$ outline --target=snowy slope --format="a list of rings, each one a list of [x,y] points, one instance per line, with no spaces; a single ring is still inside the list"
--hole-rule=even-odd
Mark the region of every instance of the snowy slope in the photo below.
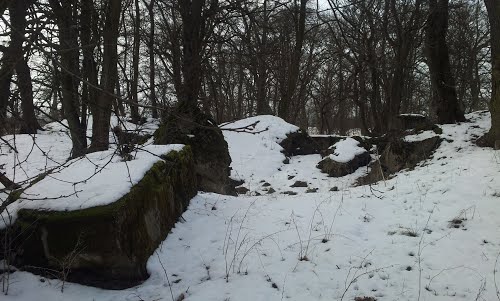
[[[299,128],[286,122],[282,119],[278,117],[267,115],[252,117],[223,125],[221,128],[229,147],[229,152],[232,159],[232,170],[231,177],[240,180],[245,180],[248,185],[253,185],[263,179],[271,176],[276,173],[283,164],[285,157],[281,152],[282,148],[279,144],[289,133],[296,132]],[[242,132],[241,128],[250,127]],[[234,131],[234,129],[240,129],[240,131]]]
[[[339,178],[328,178],[315,168],[320,156],[293,157],[289,165],[281,165],[283,157],[277,156],[273,135],[265,139],[260,136],[243,133],[225,133],[236,168],[242,178],[257,185],[260,179],[268,182],[279,191],[270,195],[230,197],[213,194],[200,194],[193,199],[184,217],[149,261],[148,268],[152,276],[140,286],[122,291],[108,291],[68,283],[60,293],[61,281],[40,281],[40,277],[24,272],[12,273],[10,293],[1,300],[253,300],[352,300],[356,297],[369,296],[384,300],[497,300],[493,273],[500,247],[500,153],[491,149],[480,149],[470,141],[485,132],[489,126],[489,114],[475,113],[467,116],[472,123],[442,126],[444,141],[431,159],[412,170],[400,172],[395,178],[371,186],[351,187],[355,175]],[[306,188],[289,188],[295,180],[306,180],[310,187],[319,188],[318,193],[306,193]],[[292,196],[278,193],[285,190],[293,190],[299,194]],[[425,133],[408,139],[419,140],[433,134]],[[339,186],[338,192],[328,191],[333,186]],[[251,157],[252,150],[259,154]]]

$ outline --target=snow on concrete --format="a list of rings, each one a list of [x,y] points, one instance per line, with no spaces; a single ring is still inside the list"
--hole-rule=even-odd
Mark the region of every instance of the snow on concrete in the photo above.
[[[0,219],[0,229],[5,227],[4,221],[15,221],[19,209],[31,209],[61,211],[70,211],[105,205],[115,202],[130,191],[131,187],[139,182],[148,170],[157,162],[162,160],[160,156],[173,151],[179,151],[185,146],[178,144],[171,145],[151,145],[139,148],[133,154],[133,160],[125,161],[113,150],[92,153],[80,158],[73,159],[50,171],[46,177],[34,185],[25,190],[17,201],[9,205]]]
[[[245,133],[225,133],[235,162],[254,151],[261,151],[250,164],[238,166],[240,172],[252,180],[260,177],[279,190],[293,190],[299,194],[291,196],[277,192],[269,195],[232,197],[205,193],[196,196],[176,227],[147,263],[151,277],[138,287],[117,291],[110,291],[66,283],[62,294],[59,280],[46,280],[25,272],[11,273],[9,294],[1,300],[204,300],[352,300],[356,297],[369,296],[381,300],[465,300],[497,300],[494,270],[500,247],[500,151],[474,146],[473,140],[487,131],[490,125],[489,114],[475,113],[467,116],[471,122],[458,125],[444,125],[441,137],[446,138],[431,159],[410,170],[401,171],[392,179],[371,186],[351,187],[352,178],[329,178],[318,171],[314,165],[321,159],[319,155],[299,156],[291,159],[290,164],[260,173],[254,164],[266,169],[266,165],[280,166],[282,157],[275,156],[277,149],[262,146],[272,140]],[[294,180],[302,180],[319,189],[317,193],[305,193],[306,188],[289,188]],[[340,191],[328,191],[333,186],[338,186]],[[460,219],[460,224],[449,223]]]
[[[404,114],[399,114],[399,116],[404,117],[414,117],[425,118],[426,116],[422,114],[416,113],[406,113]]]
[[[359,147],[359,141],[348,137],[336,143],[329,148],[335,150],[334,153],[329,155],[329,158],[334,161],[341,163],[346,163],[354,159],[356,155],[360,155],[366,152],[365,148]]]
[[[264,135],[269,139],[274,140],[279,143],[286,138],[287,134],[298,131],[300,129],[296,126],[288,123],[282,119],[282,118],[270,115],[258,115],[260,116],[250,117],[245,119],[239,120],[222,125],[220,129],[235,129],[242,128],[247,126],[251,126],[251,132],[259,134],[256,135]]]
[[[19,200],[9,205],[6,210],[0,214],[0,229],[9,223],[15,220],[19,209],[73,210],[108,204],[115,201],[128,192],[131,186],[136,184],[153,165],[160,160],[159,156],[172,151],[179,151],[183,145],[158,146],[154,145],[145,145],[139,148],[133,153],[134,159],[125,163],[116,153],[116,143],[113,135],[110,131],[110,151],[92,153],[80,158],[67,161],[71,151],[71,141],[67,127],[67,123],[64,119],[61,123],[55,122],[45,125],[43,131],[38,131],[37,135],[9,135],[1,137],[9,143],[0,142],[0,172],[5,173],[7,177],[17,183],[21,183],[25,187],[40,174],[49,172],[48,176],[37,184],[25,190]],[[138,126],[112,115],[111,122],[112,127],[119,125],[124,129],[143,134],[152,134],[158,126],[158,120],[149,119],[142,125]],[[4,192],[0,197],[0,203],[6,200],[7,196]],[[87,134],[91,135],[92,128],[90,125]],[[92,121],[91,116],[88,121],[91,126]]]

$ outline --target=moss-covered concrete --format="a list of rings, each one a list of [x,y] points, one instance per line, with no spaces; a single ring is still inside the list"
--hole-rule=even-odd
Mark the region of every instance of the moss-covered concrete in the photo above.
[[[156,144],[171,144],[178,143],[188,145],[192,148],[199,190],[224,194],[230,194],[235,195],[235,183],[229,178],[230,174],[230,170],[231,158],[228,150],[228,146],[221,131],[214,120],[209,116],[197,110],[188,114],[177,111],[170,114],[154,134]]]
[[[100,287],[115,289],[134,286],[147,278],[146,263],[148,259],[163,240],[187,207],[190,200],[197,193],[197,184],[191,148],[187,146],[181,152],[171,152],[163,157],[165,161],[159,161],[147,172],[142,180],[131,188],[130,192],[115,202],[108,205],[67,212],[24,210],[19,211],[18,221],[13,225],[14,233],[19,236],[14,261],[18,267],[58,277],[67,272],[67,280]]]

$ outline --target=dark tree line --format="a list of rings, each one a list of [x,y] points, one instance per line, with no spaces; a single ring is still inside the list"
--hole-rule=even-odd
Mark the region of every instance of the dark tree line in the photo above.
[[[273,114],[304,128],[313,128],[322,133],[346,133],[356,129],[364,134],[378,135],[399,127],[398,116],[404,113],[419,113],[430,116],[440,123],[464,122],[464,113],[489,107],[492,114],[492,127],[487,139],[491,145],[500,138],[500,44],[500,4],[492,0],[481,2],[462,0],[329,0],[323,4],[307,0],[251,1],[189,0],[183,1],[139,0],[4,0],[0,2],[1,23],[0,30],[0,129],[2,133],[37,133],[41,122],[66,119],[73,144],[73,157],[107,148],[111,114],[128,115],[132,122],[139,123],[146,117],[164,117],[175,112],[187,113],[200,110],[211,115],[219,122],[260,114]],[[92,122],[92,136],[87,138],[88,122]]]

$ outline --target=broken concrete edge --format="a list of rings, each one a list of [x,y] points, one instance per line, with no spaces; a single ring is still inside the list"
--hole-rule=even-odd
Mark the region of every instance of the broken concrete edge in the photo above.
[[[191,199],[197,194],[197,181],[194,171],[194,163],[191,148],[187,146],[178,152],[174,151],[162,156],[163,161],[157,162],[127,194],[111,204],[72,211],[54,211],[20,210],[18,219],[13,225],[4,230],[3,234],[10,232],[10,245],[4,245],[8,240],[0,241],[1,252],[7,249],[15,251],[8,254],[0,254],[1,258],[8,257],[8,261],[18,268],[48,277],[109,289],[122,289],[138,285],[150,276],[145,268],[149,258],[175,225],[178,219],[187,208]]]
[[[182,144],[191,146],[195,165],[195,170],[198,180],[198,190],[203,191],[236,196],[236,191],[235,189],[237,182],[230,178],[231,169],[230,166],[232,160],[230,156],[227,143],[221,130],[211,116],[202,112],[198,109],[194,112],[189,113],[184,113],[177,111],[172,112],[162,123],[158,129],[154,132],[154,144]]]
[[[422,122],[416,122],[401,129],[394,130],[382,136],[369,137],[367,136],[353,136],[331,135],[309,135],[305,130],[300,129],[295,132],[290,133],[278,144],[283,148],[282,152],[286,157],[290,157],[300,155],[321,154],[323,158],[326,156],[326,152],[330,146],[348,137],[352,138],[360,142],[360,146],[369,151],[373,145],[380,146],[380,143],[398,137],[417,134],[421,133],[425,131],[431,130],[438,135],[442,134],[442,129],[436,124],[431,123],[425,115],[422,119],[421,117],[416,118]],[[398,118],[404,119],[407,115],[410,119],[414,118],[415,114],[404,115]]]
[[[395,130],[383,136],[377,137],[370,137],[352,136],[352,138],[360,142],[359,146],[367,150],[363,155],[355,158],[356,166],[352,166],[343,163],[327,162],[329,160],[324,159],[318,163],[317,167],[327,174],[336,177],[344,176],[353,172],[359,168],[368,165],[370,172],[365,176],[359,179],[357,185],[373,184],[383,179],[387,179],[399,171],[406,168],[412,168],[422,161],[428,158],[437,148],[442,140],[439,136],[443,130],[437,125],[431,123],[424,119],[420,118],[423,122],[416,124],[411,124],[412,128],[404,130]],[[319,136],[311,136],[301,129],[296,132],[290,133],[280,144],[283,148],[283,154],[287,157],[302,155],[319,154],[323,157],[327,157],[330,147],[346,137],[342,136],[329,135]],[[389,155],[387,148],[399,144],[403,147],[413,145],[422,144],[427,145],[431,140],[436,142],[431,142],[421,155],[417,155],[404,164],[395,164],[399,166],[387,167],[388,163],[386,164],[382,162],[381,166],[377,167],[377,160],[373,161],[371,157],[384,154]],[[425,140],[413,142],[404,142],[404,136],[418,134],[429,130],[433,131],[437,136]],[[407,154],[405,151],[400,154],[411,158],[411,151]],[[384,170],[383,174],[376,170]],[[329,172],[334,169],[339,172]],[[330,168],[333,164],[336,168]]]
[[[336,143],[348,137],[348,136],[332,135],[321,135],[311,136],[303,130],[299,130],[288,134],[286,138],[280,142],[280,146],[283,148],[282,153],[287,157],[302,155],[320,154],[325,157],[328,149]],[[372,138],[359,136],[349,136],[351,138],[360,142],[360,146],[368,150],[369,151],[371,146],[367,142]]]
[[[355,185],[358,186],[369,185],[374,184],[380,181],[389,179],[402,170],[415,168],[419,164],[432,157],[432,155],[441,144],[444,139],[438,136],[436,136],[419,141],[415,141],[409,142],[402,139],[392,141],[385,144],[378,158],[368,165],[368,171],[366,175],[358,178]]]

